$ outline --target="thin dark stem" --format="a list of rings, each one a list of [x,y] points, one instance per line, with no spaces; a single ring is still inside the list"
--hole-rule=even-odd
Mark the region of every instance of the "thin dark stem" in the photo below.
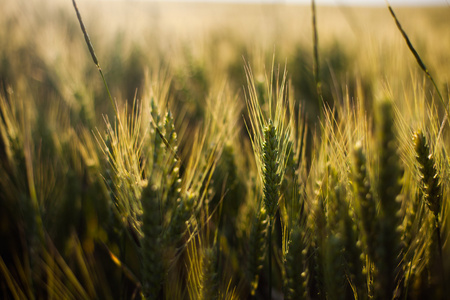
[[[406,42],[408,47],[415,58],[417,62],[420,67],[425,73],[432,83],[442,103],[447,114],[448,116],[448,108],[438,87],[434,79],[431,75],[428,69],[416,50],[413,46],[410,40],[405,31],[401,25],[392,8],[386,0],[390,13],[394,19],[397,27],[401,33]]]
[[[437,238],[439,255],[440,262],[439,262],[443,287],[443,291],[445,295],[449,295],[447,293],[447,286],[445,276],[444,264],[442,250],[441,231],[440,227],[440,223],[437,214],[435,217],[435,221]]]
[[[323,100],[321,86],[319,69],[320,69],[319,61],[318,48],[318,38],[316,18],[316,11],[315,0],[312,0],[312,6],[311,4],[312,12],[312,19],[313,37],[313,41],[314,63],[313,67],[314,73],[314,77],[315,81],[318,100],[321,119],[322,119],[323,115]]]
[[[103,73],[97,58],[92,44],[79,11],[75,0],[72,0],[75,11],[82,31],[87,45],[92,58],[94,63],[96,66],[101,76],[110,100],[116,116],[119,122],[120,122],[120,120],[117,108],[112,98],[110,91]]]
[[[268,252],[269,266],[269,299],[272,299],[272,242],[271,244],[272,238],[271,239],[272,229],[272,219],[270,216],[269,220],[268,237],[268,248],[269,254]]]

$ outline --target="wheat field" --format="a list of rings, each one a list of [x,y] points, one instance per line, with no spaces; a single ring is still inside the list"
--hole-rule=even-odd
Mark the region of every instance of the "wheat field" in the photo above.
[[[222,4],[132,1],[6,0],[0,2],[0,209],[0,299],[450,299],[450,263],[449,230],[450,122],[448,117],[450,96],[450,7],[362,7],[279,4]]]

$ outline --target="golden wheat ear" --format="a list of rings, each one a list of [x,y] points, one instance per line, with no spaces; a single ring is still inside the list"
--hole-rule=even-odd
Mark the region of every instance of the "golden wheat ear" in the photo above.
[[[441,278],[444,285],[443,289],[445,292],[448,288],[446,286],[444,263],[442,249],[443,251],[443,246],[441,238],[442,224],[442,218],[443,190],[441,183],[441,177],[437,170],[434,156],[430,149],[428,142],[424,133],[419,130],[413,136],[416,157],[421,175],[422,191],[423,199],[429,209],[433,213],[434,219],[434,226],[436,230],[436,235],[438,246],[440,265]]]
[[[434,157],[430,150],[426,137],[422,131],[417,131],[413,137],[417,160],[421,174],[423,191],[423,197],[428,207],[437,219],[441,211],[442,202],[443,196],[440,176],[437,171]]]

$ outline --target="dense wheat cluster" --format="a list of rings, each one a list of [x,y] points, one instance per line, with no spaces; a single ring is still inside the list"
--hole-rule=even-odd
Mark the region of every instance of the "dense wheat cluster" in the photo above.
[[[0,299],[450,299],[450,257],[448,216],[450,163],[449,91],[450,73],[450,8],[366,8],[252,4],[208,4],[119,1],[6,0],[0,2],[0,280]]]

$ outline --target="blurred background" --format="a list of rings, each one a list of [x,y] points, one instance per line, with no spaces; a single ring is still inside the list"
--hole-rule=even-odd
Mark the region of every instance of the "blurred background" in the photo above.
[[[309,3],[272,2],[268,4],[224,1],[218,3],[196,2],[108,1],[79,1],[79,8],[113,95],[119,101],[131,100],[143,93],[145,77],[160,72],[170,73],[172,95],[175,99],[184,91],[184,101],[205,97],[214,81],[226,80],[236,93],[241,93],[245,80],[243,62],[248,61],[261,76],[264,68],[270,66],[274,54],[277,65],[286,65],[296,96],[314,111],[314,98],[311,13]],[[97,119],[92,116],[109,111],[108,104],[103,104],[104,90],[79,29],[71,1],[49,0],[13,1],[5,0],[0,4],[3,12],[1,37],[3,41],[0,51],[0,82],[4,89],[10,87],[17,93],[21,92],[36,95],[34,89],[40,94],[48,92],[70,106],[91,105],[83,118]],[[383,1],[332,1],[333,6],[321,5],[318,0],[317,23],[321,74],[324,78],[326,99],[331,102],[349,89],[351,96],[355,95],[355,85],[359,81],[363,93],[370,97],[378,79],[382,78],[400,88],[409,83],[393,79],[410,77],[418,71],[404,41]],[[419,3],[441,5],[437,7],[408,7],[403,4],[418,4],[420,1],[391,1],[401,22],[432,73],[439,74],[438,81],[442,84],[449,81],[449,58],[446,50],[450,41],[449,11],[450,7],[446,1],[423,1]],[[373,2],[376,7],[360,7]]]

